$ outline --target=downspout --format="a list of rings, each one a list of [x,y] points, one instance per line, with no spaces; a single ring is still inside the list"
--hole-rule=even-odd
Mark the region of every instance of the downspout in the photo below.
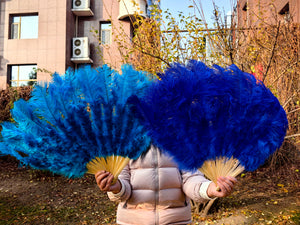
[[[78,37],[78,15],[76,15],[75,18],[75,37]],[[75,70],[79,69],[78,68],[78,66],[76,62],[75,64]]]

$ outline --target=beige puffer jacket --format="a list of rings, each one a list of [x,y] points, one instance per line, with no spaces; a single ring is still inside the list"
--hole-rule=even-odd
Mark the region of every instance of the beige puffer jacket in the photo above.
[[[123,187],[119,194],[107,193],[111,201],[120,201],[117,212],[117,223],[125,225],[131,224],[145,225],[182,224],[187,224],[191,222],[191,213],[190,198],[196,201],[206,201],[199,193],[202,182],[208,182],[200,172],[192,174],[188,172],[180,172],[177,166],[168,155],[162,153],[158,148],[152,146],[143,159],[140,158],[135,161],[131,160],[121,173],[119,179]]]

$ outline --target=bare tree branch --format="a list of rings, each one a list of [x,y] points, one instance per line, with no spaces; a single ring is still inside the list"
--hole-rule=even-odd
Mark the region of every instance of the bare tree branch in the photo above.
[[[269,62],[267,66],[266,71],[263,76],[263,80],[262,81],[264,82],[269,70],[274,56],[277,43],[280,29],[280,20],[279,23],[277,27],[277,30],[275,39],[272,51],[271,56],[269,60]]]

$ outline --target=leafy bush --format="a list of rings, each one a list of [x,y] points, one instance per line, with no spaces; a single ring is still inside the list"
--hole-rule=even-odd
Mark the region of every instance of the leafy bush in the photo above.
[[[0,122],[4,121],[8,121],[11,120],[11,116],[10,111],[13,107],[13,103],[17,100],[21,98],[28,100],[30,97],[32,87],[28,86],[23,86],[25,87],[8,87],[7,89],[3,90],[0,91]]]

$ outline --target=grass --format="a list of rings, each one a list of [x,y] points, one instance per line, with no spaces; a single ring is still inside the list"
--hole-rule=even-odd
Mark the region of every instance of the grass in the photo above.
[[[94,177],[89,175],[81,179],[72,180],[45,172],[34,171],[26,168],[18,167],[17,163],[10,163],[5,160],[2,161],[0,156],[0,225],[21,224],[39,225],[58,224],[70,224],[74,225],[89,224],[115,224],[117,204],[110,201],[105,193],[102,193],[96,185]],[[193,210],[192,215],[194,224],[266,224],[299,224],[300,216],[300,193],[299,184],[292,184],[292,181],[299,180],[298,171],[294,174],[298,176],[291,180],[285,179],[288,177],[272,173],[268,175],[263,171],[257,171],[254,173],[247,173],[242,177],[238,177],[239,183],[236,185],[235,190],[231,196],[216,200],[207,217],[202,217]],[[294,172],[295,168],[291,168]]]

